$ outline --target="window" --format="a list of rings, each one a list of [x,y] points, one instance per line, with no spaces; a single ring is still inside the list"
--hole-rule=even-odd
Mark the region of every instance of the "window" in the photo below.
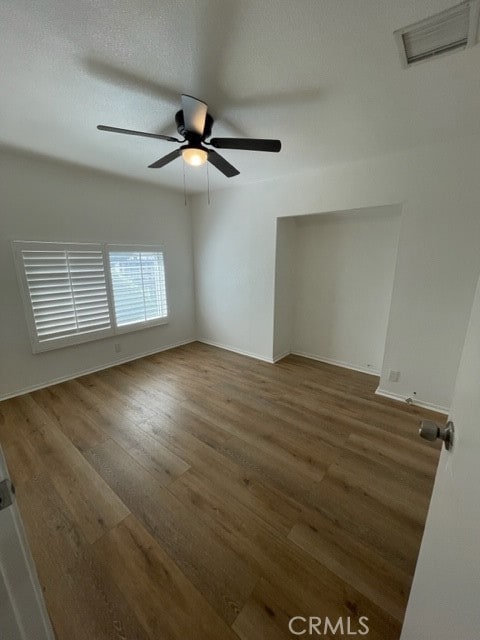
[[[114,249],[110,248],[108,252],[114,303],[115,322],[118,328],[141,323],[144,324],[157,323],[168,316],[163,252],[150,250],[130,250],[126,248]]]
[[[165,276],[164,253],[160,247],[132,246],[118,247],[114,245],[92,244],[73,244],[42,242],[13,242],[14,253],[26,311],[28,326],[34,352],[45,351],[168,322],[168,312]]]

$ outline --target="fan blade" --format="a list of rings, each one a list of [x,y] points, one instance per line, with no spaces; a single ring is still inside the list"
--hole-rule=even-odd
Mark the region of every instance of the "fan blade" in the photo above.
[[[213,138],[206,144],[210,144],[217,148],[226,149],[248,150],[252,151],[275,152],[279,152],[281,148],[281,143],[279,140],[240,138]]]
[[[158,134],[149,133],[119,128],[102,125],[98,125],[97,128],[98,130],[118,133],[146,137],[160,139],[173,142],[183,142],[175,137]]]
[[[221,156],[213,150],[208,150],[208,161],[212,164],[221,172],[227,177],[233,177],[241,173],[232,165]]]
[[[149,166],[148,168],[160,168],[166,165],[181,155],[181,149],[177,149],[158,160]]]
[[[181,98],[184,121],[186,131],[195,133],[201,136],[204,131],[207,112],[207,104],[189,95],[182,94]]]

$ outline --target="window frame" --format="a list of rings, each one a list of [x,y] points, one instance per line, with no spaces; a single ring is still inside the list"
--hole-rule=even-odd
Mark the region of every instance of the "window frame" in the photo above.
[[[163,245],[131,244],[119,244],[100,242],[72,242],[11,240],[20,294],[23,305],[25,319],[33,353],[36,354],[116,336],[134,332],[160,325],[168,324],[170,320],[170,297],[166,251]],[[110,324],[109,328],[88,332],[75,334],[41,341],[38,337],[35,320],[22,253],[24,251],[40,249],[56,251],[75,250],[79,251],[91,249],[102,251]],[[152,252],[161,252],[163,256],[166,298],[167,298],[167,316],[122,326],[117,326],[114,304],[114,296],[109,256],[109,250],[113,251]]]

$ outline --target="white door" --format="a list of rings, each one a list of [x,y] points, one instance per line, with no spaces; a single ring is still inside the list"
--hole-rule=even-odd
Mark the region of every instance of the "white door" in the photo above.
[[[450,417],[455,426],[455,442],[452,450],[442,452],[402,633],[400,640],[478,640],[480,636],[480,279],[473,305],[462,357],[457,377],[456,386]]]
[[[41,590],[16,503],[9,486],[9,478],[3,453],[0,448],[0,634],[0,640],[54,640],[54,636],[46,610]]]

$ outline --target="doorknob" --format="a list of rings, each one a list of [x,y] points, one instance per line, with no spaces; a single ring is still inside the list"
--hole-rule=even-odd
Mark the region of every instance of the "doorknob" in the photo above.
[[[444,427],[438,425],[434,422],[429,420],[422,420],[419,431],[419,435],[426,440],[433,441],[437,439],[440,439],[444,441],[446,449],[449,450],[452,448],[454,439],[454,425],[452,421],[447,422],[446,426]]]

